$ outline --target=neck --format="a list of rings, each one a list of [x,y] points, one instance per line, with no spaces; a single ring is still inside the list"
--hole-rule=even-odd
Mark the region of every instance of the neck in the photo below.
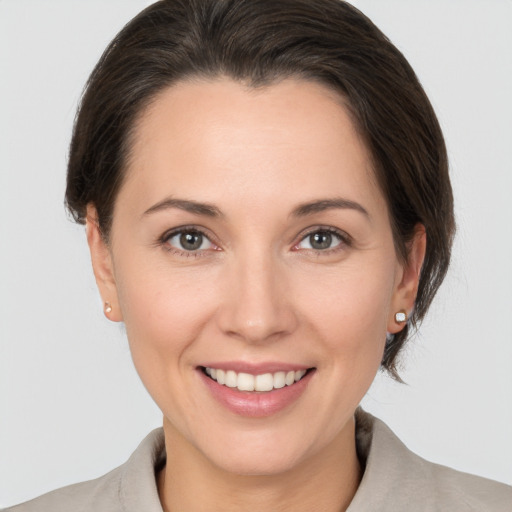
[[[334,440],[313,456],[287,471],[279,474],[250,476],[231,473],[215,466],[185,440],[169,425],[164,422],[166,447],[173,447],[168,454],[168,462],[157,477],[160,498],[164,512],[172,512],[184,510],[192,512],[215,511],[220,510],[227,512],[243,510],[262,511],[297,512],[317,510],[324,512],[340,512],[346,510],[356,491],[362,476],[355,443],[355,423],[353,418]]]

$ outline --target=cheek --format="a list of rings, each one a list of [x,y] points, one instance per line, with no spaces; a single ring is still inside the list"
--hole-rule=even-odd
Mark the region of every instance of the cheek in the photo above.
[[[210,286],[210,276],[196,276],[192,279],[189,272],[172,272],[167,268],[162,268],[156,265],[148,265],[118,282],[119,301],[123,314],[132,360],[142,382],[153,399],[167,418],[172,418],[172,424],[178,426],[180,431],[184,433],[190,432],[197,409],[193,396],[188,393],[194,373],[190,371],[193,367],[192,355],[196,343],[213,313],[216,300],[214,287]]]
[[[211,276],[201,275],[200,271],[193,275],[191,271],[177,272],[158,265],[140,266],[141,258],[137,263],[137,270],[133,272],[128,271],[135,266],[135,261],[125,260],[119,269],[117,282],[119,299],[133,360],[143,380],[146,380],[145,374],[151,375],[155,370],[186,362],[187,349],[199,335],[205,324],[211,316],[215,299],[215,289],[211,283],[215,281]]]
[[[359,360],[361,364],[378,368],[384,347],[394,282],[394,268],[392,264],[368,265],[354,267],[346,266],[333,272],[329,275],[325,274],[309,281],[316,284],[310,295],[303,294],[301,299],[303,304],[308,304],[307,311],[310,325],[319,333],[330,354],[349,363],[354,363]]]

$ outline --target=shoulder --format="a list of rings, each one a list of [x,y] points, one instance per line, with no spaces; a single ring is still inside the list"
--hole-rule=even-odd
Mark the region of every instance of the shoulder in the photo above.
[[[463,512],[510,512],[512,508],[512,487],[480,477],[461,472],[429,462],[410,451],[383,422],[360,410],[357,415],[358,431],[358,448],[366,462],[366,467],[362,482],[348,511],[372,510],[400,512],[412,510],[425,512],[445,510]]]
[[[122,466],[97,479],[72,485],[67,486],[48,493],[27,502],[9,508],[2,512],[44,512],[49,511],[56,512],[73,510],[79,512],[93,510],[100,512],[113,512],[120,510],[118,496],[123,466]]]
[[[434,496],[438,503],[453,506],[457,505],[458,510],[471,511],[508,512],[512,511],[512,487],[501,483],[477,476],[461,472],[436,464],[430,463],[420,459],[425,466],[424,472],[426,479],[423,494]]]
[[[165,460],[164,438],[162,429],[156,429],[146,437],[131,456],[127,462],[103,476],[93,480],[75,484],[61,488],[24,503],[5,509],[0,512],[70,512],[89,512],[93,510],[97,512],[127,512],[139,510],[144,510],[148,512],[161,512],[156,483],[155,474],[159,467]]]

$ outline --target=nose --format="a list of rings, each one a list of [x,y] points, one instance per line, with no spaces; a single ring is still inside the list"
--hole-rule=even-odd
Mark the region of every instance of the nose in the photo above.
[[[283,337],[292,333],[297,326],[297,319],[287,281],[286,269],[282,263],[275,261],[268,255],[263,255],[244,258],[230,264],[226,270],[229,276],[226,280],[227,285],[223,291],[224,299],[218,311],[218,324],[221,330],[227,335],[241,339],[248,343],[261,343]]]

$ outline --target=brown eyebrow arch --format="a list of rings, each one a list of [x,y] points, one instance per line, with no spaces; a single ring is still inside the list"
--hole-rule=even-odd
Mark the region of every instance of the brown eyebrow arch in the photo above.
[[[223,215],[221,211],[216,206],[206,203],[197,202],[192,200],[188,200],[169,197],[157,203],[144,212],[143,216],[168,209],[175,208],[183,210],[193,214],[211,217],[222,217]]]
[[[342,198],[333,198],[331,199],[322,199],[300,205],[292,211],[292,215],[296,217],[302,217],[332,209],[348,209],[355,210],[361,213],[370,220],[371,217],[367,210],[360,204],[354,201]]]

